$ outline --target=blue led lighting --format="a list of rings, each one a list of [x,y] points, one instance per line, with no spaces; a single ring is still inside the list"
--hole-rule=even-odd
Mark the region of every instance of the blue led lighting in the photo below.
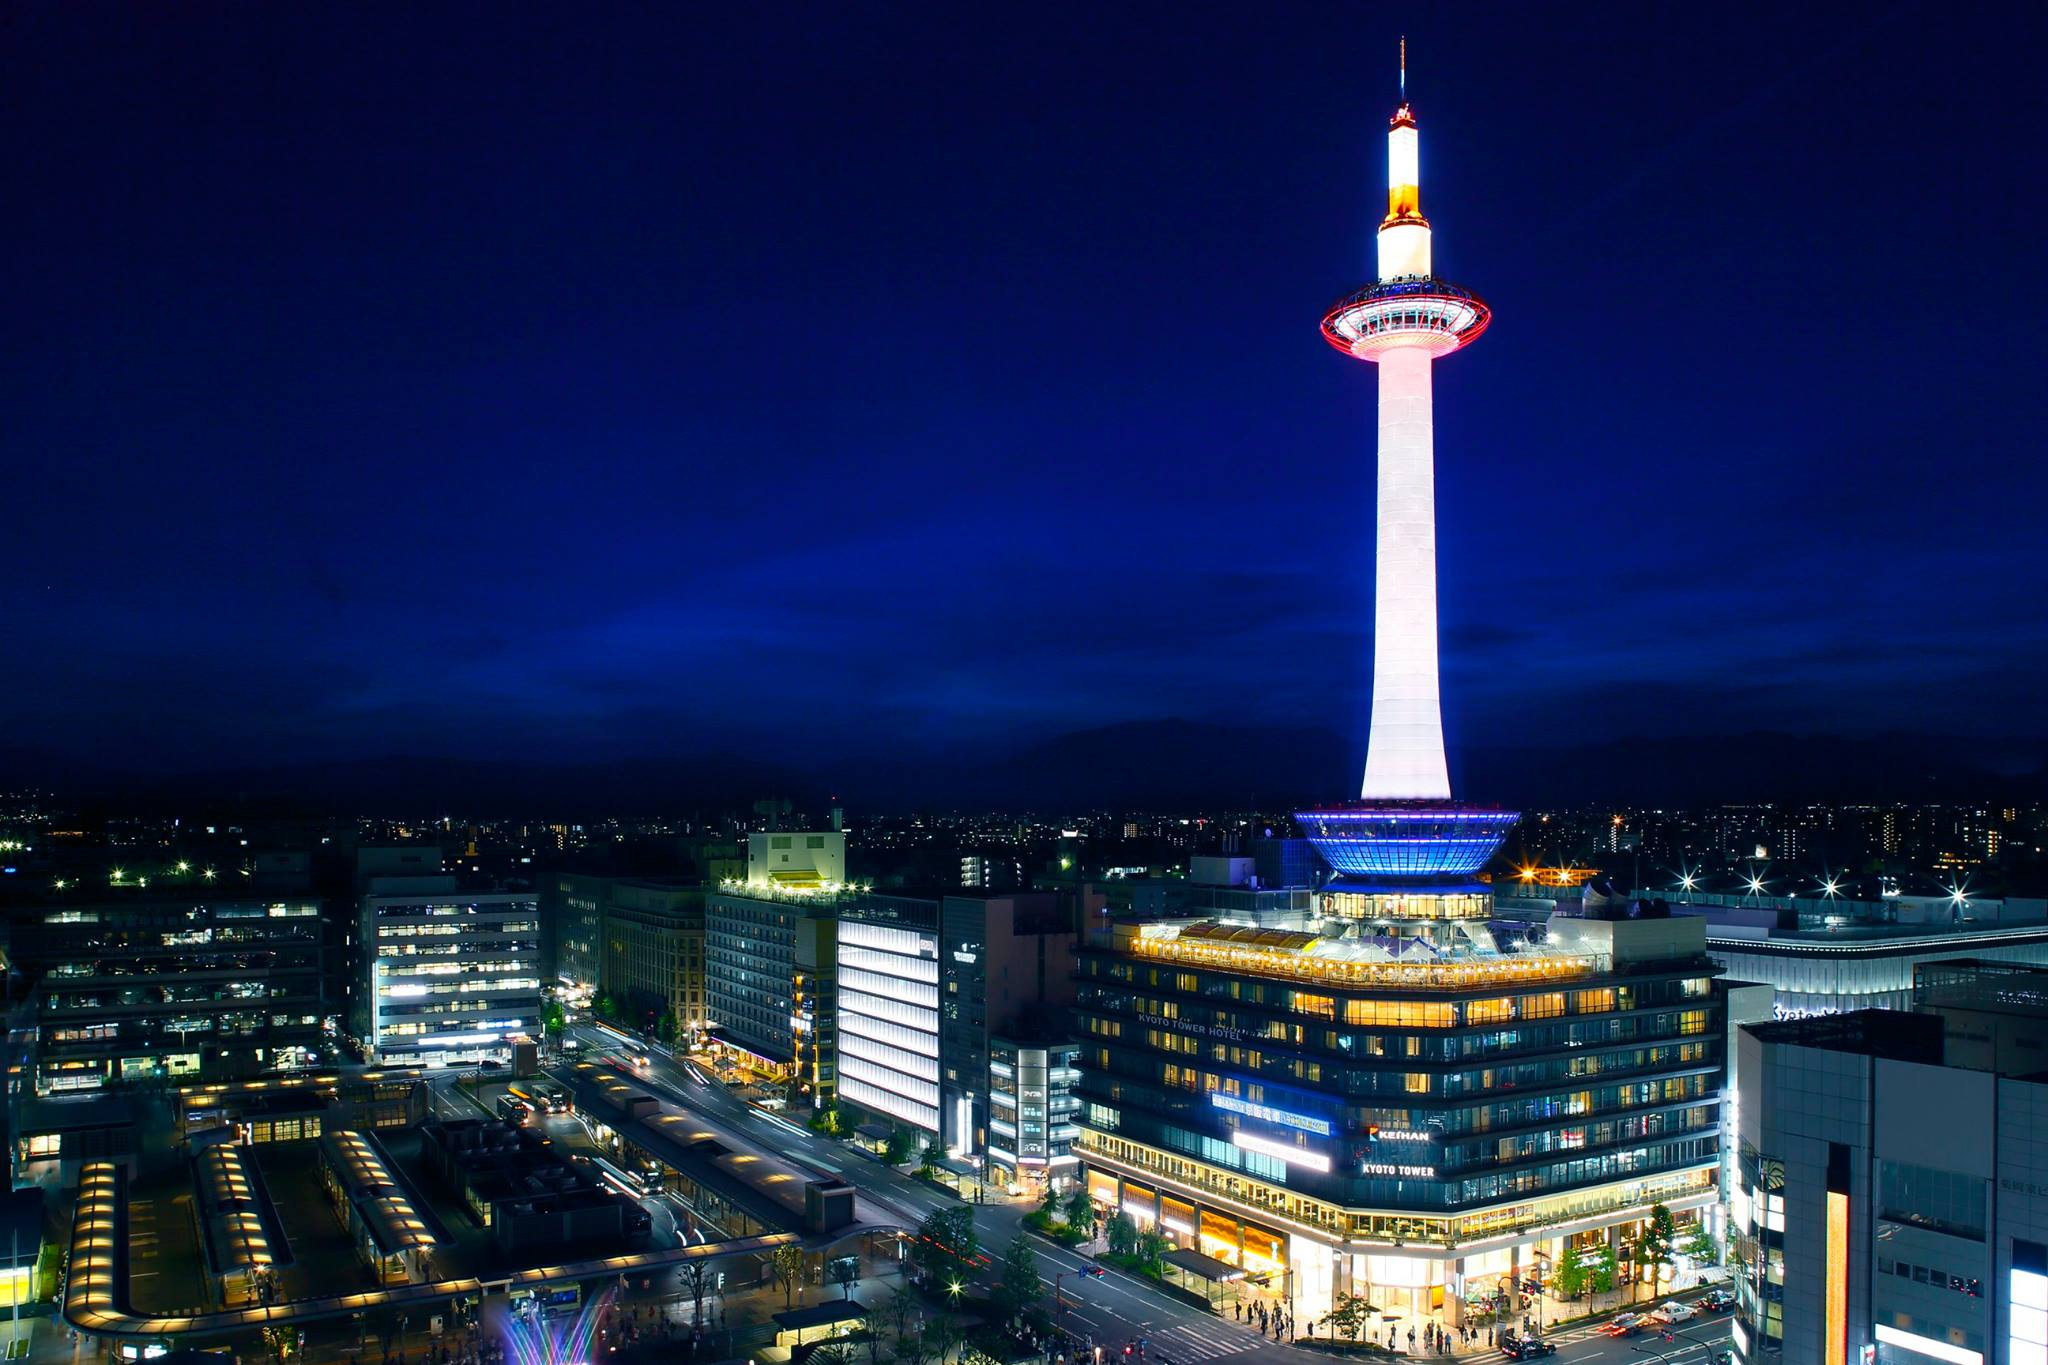
[[[1296,817],[1313,846],[1333,869],[1346,876],[1381,877],[1432,877],[1473,874],[1483,868],[1519,818],[1519,812],[1427,805],[1398,807],[1362,807],[1296,812]]]
[[[1248,1101],[1213,1090],[1210,1094],[1210,1101],[1215,1107],[1274,1124],[1293,1128],[1323,1136],[1330,1136],[1332,1128],[1327,1120]]]

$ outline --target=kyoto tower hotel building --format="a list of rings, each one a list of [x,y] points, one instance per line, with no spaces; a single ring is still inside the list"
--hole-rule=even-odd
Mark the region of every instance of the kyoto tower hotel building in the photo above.
[[[1337,1295],[1357,1294],[1406,1326],[1524,1312],[1522,1285],[1547,1273],[1574,1246],[1589,1259],[1627,1243],[1660,1203],[1683,1222],[1714,1205],[1726,1032],[1699,919],[1557,917],[1534,942],[1493,924],[1488,865],[1517,816],[1451,800],[1438,696],[1432,408],[1433,364],[1479,337],[1492,317],[1483,300],[1434,274],[1430,224],[1421,211],[1419,128],[1404,91],[1388,132],[1389,211],[1377,234],[1377,279],[1340,299],[1322,321],[1323,336],[1349,356],[1377,363],[1379,384],[1374,692],[1362,800],[1300,812],[1296,818],[1335,876],[1320,887],[1218,899],[1210,919],[1116,923],[1084,944],[1079,967],[1080,1153],[1096,1203],[1165,1234],[1183,1276],[1289,1300],[1302,1327],[1325,1315]]]

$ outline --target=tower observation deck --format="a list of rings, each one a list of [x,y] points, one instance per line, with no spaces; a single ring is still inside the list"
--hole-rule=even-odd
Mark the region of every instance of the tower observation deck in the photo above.
[[[1474,342],[1491,323],[1491,310],[1475,292],[1434,275],[1430,223],[1420,210],[1419,125],[1405,95],[1405,46],[1401,98],[1388,132],[1388,213],[1377,231],[1377,278],[1339,298],[1321,320],[1322,335],[1337,350],[1379,366],[1379,387],[1373,691],[1367,762],[1358,803],[1297,813],[1309,837],[1332,867],[1346,876],[1398,879],[1469,877],[1483,867],[1518,817],[1516,813],[1452,803],[1441,716],[1437,609],[1432,366],[1436,360]]]

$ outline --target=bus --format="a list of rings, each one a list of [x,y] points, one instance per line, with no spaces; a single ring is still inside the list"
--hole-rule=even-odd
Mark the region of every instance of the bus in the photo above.
[[[570,1107],[567,1093],[561,1086],[549,1081],[528,1080],[512,1084],[508,1088],[509,1094],[530,1106],[535,1115],[568,1113]]]
[[[514,1094],[508,1094],[500,1097],[497,1103],[497,1111],[500,1118],[516,1125],[527,1125],[531,1120],[535,1111],[534,1106],[521,1096]]]
[[[590,1159],[604,1184],[616,1192],[637,1200],[655,1193],[659,1185],[658,1170],[653,1169],[653,1163],[645,1161],[621,1165],[600,1157]]]
[[[513,1313],[532,1312],[544,1317],[575,1314],[580,1310],[582,1302],[582,1286],[576,1282],[560,1282],[541,1285],[537,1288],[514,1290],[508,1298]]]

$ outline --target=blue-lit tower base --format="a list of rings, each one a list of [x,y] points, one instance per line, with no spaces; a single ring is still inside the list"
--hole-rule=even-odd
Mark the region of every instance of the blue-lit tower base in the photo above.
[[[1295,817],[1312,845],[1338,876],[1370,882],[1411,883],[1443,879],[1468,880],[1484,868],[1520,817],[1518,812],[1443,802],[1373,802],[1367,801],[1296,812]]]

